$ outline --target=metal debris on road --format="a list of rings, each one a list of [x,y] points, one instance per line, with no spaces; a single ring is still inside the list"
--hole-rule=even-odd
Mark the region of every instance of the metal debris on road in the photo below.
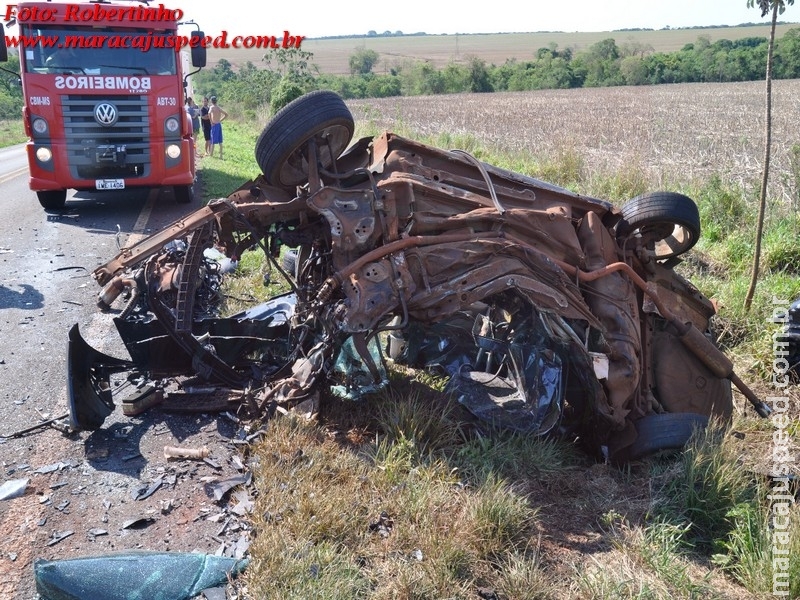
[[[57,532],[53,532],[51,538],[46,545],[48,546],[52,546],[56,544],[73,535],[74,531],[69,530],[67,531]]]
[[[0,438],[16,438],[44,427],[54,424],[59,421],[69,418],[70,414],[66,413],[54,418],[47,418],[43,421],[30,427],[7,434],[0,435]],[[41,416],[43,413],[37,409]]]
[[[139,516],[123,521],[120,529],[138,529],[143,528],[155,522],[155,518],[151,516]]]
[[[6,500],[16,498],[24,495],[29,481],[26,477],[25,479],[16,479],[7,481],[0,486],[0,500]]]
[[[104,529],[98,528],[93,528],[89,530],[88,529],[87,533],[90,539],[94,541],[94,538],[101,536],[108,535],[108,531]]]
[[[217,482],[211,487],[215,501],[220,502],[227,493],[229,491],[233,488],[239,485],[247,485],[250,481],[251,476],[248,472],[247,474],[230,478]]]
[[[131,495],[134,500],[143,500],[149,497],[159,489],[164,482],[163,478],[159,477],[148,486],[147,484],[143,484],[136,487],[132,490]]]

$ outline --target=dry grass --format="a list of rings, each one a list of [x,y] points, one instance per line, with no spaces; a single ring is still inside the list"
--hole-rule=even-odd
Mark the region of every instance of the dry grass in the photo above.
[[[529,92],[355,100],[348,103],[357,122],[374,129],[400,130],[417,135],[474,138],[476,142],[507,155],[529,156],[537,160],[555,156],[571,156],[583,169],[584,193],[604,192],[602,180],[615,173],[644,179],[651,189],[673,187],[677,183],[705,180],[718,173],[726,183],[741,184],[756,194],[763,153],[763,81],[732,84],[688,84],[614,88],[534,91]],[[797,125],[800,120],[800,80],[774,82],[772,182],[772,197],[785,200],[793,193],[791,150],[800,141]]]
[[[496,564],[502,565],[496,585],[513,588],[544,579],[528,549],[537,511],[508,483],[496,476],[473,488],[443,456],[428,455],[410,431],[420,432],[421,420],[406,433],[395,431],[392,441],[375,431],[370,437],[339,433],[288,416],[270,423],[269,432],[258,446],[256,480],[259,493],[258,509],[254,519],[257,536],[251,549],[253,560],[247,574],[248,597],[263,599],[285,598],[470,598],[481,581],[494,581]],[[435,421],[430,408],[419,416]],[[388,405],[401,407],[399,399],[386,399]],[[404,420],[394,419],[395,426]]]

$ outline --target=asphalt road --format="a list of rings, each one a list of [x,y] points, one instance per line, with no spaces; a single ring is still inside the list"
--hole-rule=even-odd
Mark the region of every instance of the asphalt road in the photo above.
[[[0,502],[0,599],[35,600],[34,563],[37,559],[55,560],[131,549],[218,552],[240,541],[242,527],[220,526],[221,514],[234,524],[238,520],[210,495],[208,482],[240,473],[236,447],[230,440],[240,426],[208,415],[174,416],[152,411],[141,417],[126,418],[118,408],[99,431],[65,434],[48,426],[21,437],[7,438],[11,434],[66,412],[66,351],[68,330],[77,322],[86,341],[98,349],[126,359],[109,314],[100,313],[95,304],[99,288],[90,275],[91,271],[117,254],[117,244],[127,245],[172,222],[199,204],[177,205],[169,191],[129,190],[118,192],[69,194],[65,211],[46,213],[28,187],[27,166],[22,145],[0,150],[0,360],[0,485],[10,480],[27,479],[26,493],[21,497]],[[163,455],[164,445],[210,446],[211,463],[167,462]],[[147,499],[135,500],[136,489],[161,481],[163,485]],[[125,528],[124,524],[140,515],[147,518],[140,528]]]

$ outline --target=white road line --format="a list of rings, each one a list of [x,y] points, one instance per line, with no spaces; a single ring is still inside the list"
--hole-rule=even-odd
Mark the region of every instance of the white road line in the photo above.
[[[129,247],[145,237],[144,233],[151,214],[160,193],[160,188],[153,188],[148,195],[147,199],[134,225],[126,243]]]

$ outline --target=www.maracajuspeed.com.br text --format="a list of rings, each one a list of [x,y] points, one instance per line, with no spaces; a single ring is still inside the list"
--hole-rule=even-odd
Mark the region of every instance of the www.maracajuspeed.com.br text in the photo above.
[[[253,35],[247,36],[237,35],[228,40],[228,31],[222,31],[220,35],[215,37],[209,36],[156,35],[150,34],[118,34],[67,35],[60,37],[56,35],[16,36],[5,35],[6,45],[10,48],[29,48],[40,46],[47,48],[94,48],[98,49],[115,48],[135,48],[144,52],[154,48],[171,48],[179,51],[184,48],[204,47],[246,49],[284,49],[299,48],[306,36],[294,36],[285,30],[283,36],[263,36]]]

